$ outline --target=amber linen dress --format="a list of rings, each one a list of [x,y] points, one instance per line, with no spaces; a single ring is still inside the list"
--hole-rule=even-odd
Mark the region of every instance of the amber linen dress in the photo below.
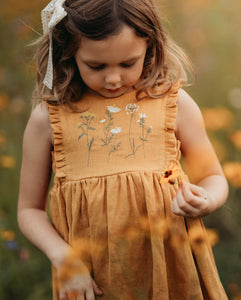
[[[180,165],[180,142],[176,139],[174,128],[177,113],[179,82],[170,91],[165,97],[154,99],[136,100],[136,91],[131,91],[117,98],[104,98],[100,96],[87,94],[76,104],[74,112],[66,105],[48,105],[49,115],[54,137],[54,149],[52,153],[54,184],[49,194],[49,199],[52,221],[56,229],[66,242],[72,246],[76,240],[83,245],[83,260],[97,284],[103,291],[103,296],[95,298],[106,300],[199,300],[203,299],[218,300],[228,299],[220,281],[207,235],[201,219],[184,218],[173,214],[171,210],[171,202],[178,189],[178,180],[187,178]],[[53,267],[53,288],[54,300],[59,300],[59,284]],[[169,182],[169,175],[179,174]]]

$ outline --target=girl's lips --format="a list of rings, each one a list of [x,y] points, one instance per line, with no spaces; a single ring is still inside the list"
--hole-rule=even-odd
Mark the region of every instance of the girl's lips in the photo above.
[[[115,89],[107,89],[107,91],[113,93],[117,92],[122,88],[119,88]]]

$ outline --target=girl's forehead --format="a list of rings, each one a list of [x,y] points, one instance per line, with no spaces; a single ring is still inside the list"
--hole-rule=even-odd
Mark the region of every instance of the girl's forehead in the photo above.
[[[101,40],[95,40],[89,39],[85,37],[81,38],[80,46],[77,52],[78,53],[86,58],[92,57],[94,55],[100,58],[103,56],[112,56],[118,54],[123,57],[127,55],[140,55],[146,48],[147,43],[145,39],[137,36],[133,29],[126,25],[123,26],[119,33],[110,36],[105,39]]]

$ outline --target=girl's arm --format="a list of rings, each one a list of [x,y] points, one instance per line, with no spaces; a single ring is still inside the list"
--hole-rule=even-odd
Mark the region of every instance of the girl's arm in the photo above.
[[[61,237],[57,233],[53,227],[46,213],[46,203],[51,174],[51,160],[52,132],[48,118],[48,110],[45,103],[38,105],[32,113],[26,128],[23,141],[23,153],[20,183],[20,187],[18,205],[18,220],[19,226],[24,235],[35,245],[46,254],[52,263],[57,265],[63,257],[63,253],[68,251],[69,247]]]
[[[198,107],[191,97],[184,91],[180,90],[179,95],[177,120],[176,125],[176,136],[181,142],[181,151],[191,180],[193,184],[183,182],[176,196],[173,200],[172,207],[173,212],[178,215],[190,217],[200,217],[211,213],[223,205],[227,199],[228,191],[228,185],[223,173],[219,162],[212,146],[208,138],[201,113]]]
[[[72,248],[62,239],[62,238],[53,227],[46,212],[46,202],[51,174],[51,159],[52,137],[52,131],[49,120],[47,107],[44,102],[35,108],[31,115],[25,131],[23,143],[23,156],[21,172],[20,187],[18,206],[18,220],[19,226],[24,235],[48,257],[57,270],[57,275]],[[74,277],[67,281],[61,286],[60,295],[60,299],[66,299],[66,294],[86,295],[86,299],[90,300],[94,300],[94,292],[100,296],[102,293],[88,273],[86,268],[83,264],[83,269],[87,272]],[[80,261],[75,263],[82,264]]]

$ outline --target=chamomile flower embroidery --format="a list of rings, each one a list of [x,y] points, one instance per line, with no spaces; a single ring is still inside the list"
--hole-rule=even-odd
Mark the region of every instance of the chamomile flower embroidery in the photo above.
[[[143,114],[144,113],[140,113],[139,115],[140,119],[136,122],[139,122],[140,124],[141,120],[145,120],[147,117],[145,113]]]
[[[112,135],[113,134],[117,134],[121,132],[121,127],[117,127],[111,130]]]
[[[107,110],[108,109],[110,113],[117,113],[121,111],[122,110],[115,105],[111,106],[107,106]]]
[[[126,113],[129,114],[133,114],[133,113],[138,111],[140,107],[141,106],[138,106],[135,104],[130,103],[129,105],[128,103],[125,109]]]

